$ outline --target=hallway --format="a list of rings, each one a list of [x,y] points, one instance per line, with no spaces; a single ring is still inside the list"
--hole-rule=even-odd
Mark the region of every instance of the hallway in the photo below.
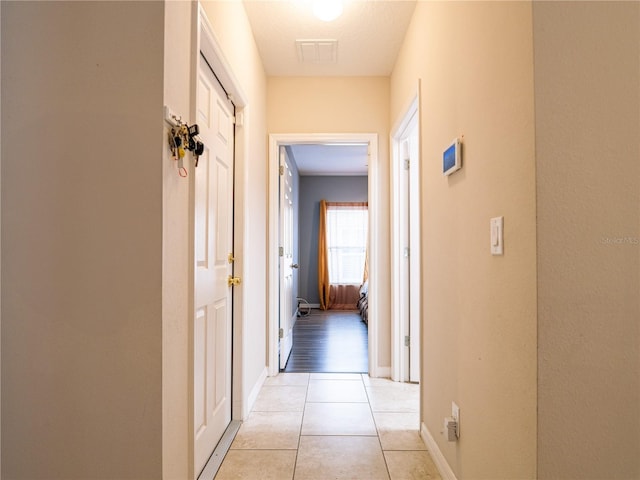
[[[267,378],[251,413],[241,427],[216,476],[216,480],[241,479],[278,479],[287,480],[318,479],[365,479],[370,480],[441,479],[419,434],[419,385],[393,382],[387,379],[373,379],[364,374],[283,373],[275,377]]]

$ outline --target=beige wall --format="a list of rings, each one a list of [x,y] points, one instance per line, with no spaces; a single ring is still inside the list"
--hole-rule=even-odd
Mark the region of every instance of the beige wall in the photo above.
[[[161,120],[163,61],[163,4],[151,2],[112,3],[80,2],[60,3],[2,2],[2,233],[2,394],[2,477],[7,478],[122,478],[148,479],[161,477],[162,437],[161,307],[162,211]]]
[[[380,198],[380,206],[377,220],[380,227],[381,235],[378,239],[381,259],[378,269],[380,293],[390,292],[389,237],[389,78],[382,77],[269,77],[268,82],[267,125],[269,133],[378,133],[379,183],[376,187]],[[390,299],[388,295],[380,299],[378,316],[379,324],[378,366],[384,369],[390,368]]]
[[[3,82],[3,116],[13,120],[2,132],[4,138],[16,139],[3,145],[3,174],[12,180],[3,184],[3,231],[12,233],[4,237],[3,252],[10,252],[13,260],[3,265],[3,291],[3,359],[3,386],[13,394],[3,398],[2,413],[13,420],[3,425],[4,475],[8,478],[90,477],[183,479],[190,475],[188,296],[188,182],[178,176],[166,146],[166,128],[162,126],[162,104],[166,104],[186,119],[192,119],[191,61],[193,5],[189,2],[12,4],[3,2],[4,38],[16,39],[2,53],[3,67],[15,73]],[[245,126],[238,138],[239,163],[236,197],[240,215],[236,250],[248,252],[244,265],[252,265],[250,278],[243,274],[250,301],[238,295],[236,310],[244,305],[247,321],[239,328],[252,333],[242,336],[244,380],[235,400],[246,411],[248,397],[265,368],[266,344],[265,200],[266,196],[266,80],[241,3],[208,4],[215,32],[247,99]]]
[[[0,100],[0,187],[1,185],[1,176],[2,164],[1,160],[2,156],[2,120],[2,113],[1,106],[2,102]],[[0,53],[2,50],[2,22],[1,18],[2,8],[0,8]],[[1,294],[0,296],[0,360],[1,358],[1,323],[2,309]],[[1,254],[2,250],[1,245],[1,210],[1,201],[0,203],[0,266],[1,264]],[[2,63],[0,60],[0,93],[2,90],[2,78],[1,67]],[[2,450],[0,446],[0,479],[2,475],[2,469],[1,464]],[[1,409],[0,407],[0,440],[1,442]],[[1,382],[0,380],[0,405],[1,407]],[[2,291],[1,288],[1,279],[0,281],[0,292]],[[0,373],[1,371],[1,360],[0,362]],[[1,193],[0,196],[1,199]]]
[[[536,477],[536,254],[532,20],[529,2],[419,2],[391,78],[391,118],[395,122],[421,79],[421,120],[423,303],[422,419],[458,479],[520,479]],[[463,136],[463,169],[449,178],[442,176],[442,151],[455,136]],[[458,403],[461,414],[461,439],[449,444],[441,433],[444,418],[451,414],[451,401]],[[489,246],[489,219],[504,215],[504,256],[491,256]]]
[[[163,383],[163,457],[163,478],[170,480],[186,479],[190,477],[191,458],[190,445],[193,434],[190,427],[189,406],[190,392],[189,369],[190,365],[189,334],[189,180],[178,175],[176,162],[172,158],[166,140],[169,126],[165,124],[163,134],[158,140],[163,145],[163,232],[162,295],[163,320],[162,355]],[[185,53],[191,51],[193,30],[192,21],[192,6],[191,2],[169,1],[164,4],[165,12],[164,27],[164,104],[186,120],[192,120],[195,116],[191,111],[192,84],[191,79],[192,56]],[[186,155],[185,164],[192,176],[193,171],[191,155]]]
[[[640,4],[636,2],[534,2],[534,21],[538,222],[539,391],[538,473],[540,479],[640,478],[640,269],[640,143]]]

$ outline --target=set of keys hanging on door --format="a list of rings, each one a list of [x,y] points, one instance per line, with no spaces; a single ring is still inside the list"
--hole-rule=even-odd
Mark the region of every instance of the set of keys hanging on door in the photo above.
[[[183,177],[187,177],[187,171],[183,164],[183,160],[187,150],[193,153],[195,161],[195,167],[198,167],[199,158],[204,151],[204,144],[198,139],[199,129],[198,124],[188,125],[181,122],[175,127],[171,128],[169,135],[169,144],[173,157],[178,163],[178,167],[179,175]]]

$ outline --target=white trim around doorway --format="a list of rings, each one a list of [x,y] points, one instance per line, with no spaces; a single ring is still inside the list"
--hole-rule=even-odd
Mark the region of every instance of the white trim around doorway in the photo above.
[[[405,337],[408,332],[407,314],[408,304],[405,306],[401,298],[408,288],[407,279],[403,278],[401,265],[405,254],[400,241],[400,232],[403,228],[403,221],[400,209],[402,204],[400,197],[404,190],[400,180],[400,172],[403,168],[402,139],[408,128],[413,122],[417,122],[418,132],[420,128],[420,80],[418,80],[416,89],[404,108],[391,131],[390,139],[391,151],[391,203],[390,207],[391,217],[391,273],[392,277],[391,288],[391,309],[392,313],[391,336],[391,377],[393,381],[409,382],[409,357],[405,342]],[[420,252],[412,252],[411,256],[417,255],[418,263],[422,262]],[[420,197],[421,185],[420,174],[418,173],[418,194]],[[417,291],[421,294],[420,280],[417,286],[411,291]],[[419,313],[422,318],[422,306],[419,300]],[[419,363],[422,364],[422,350],[420,347],[420,356]],[[420,338],[419,345],[423,343]],[[419,161],[417,167],[419,173]]]
[[[378,134],[357,133],[347,134],[269,134],[268,197],[268,326],[267,332],[268,340],[268,374],[273,377],[279,373],[278,350],[278,318],[279,312],[278,275],[278,197],[279,147],[284,145],[338,143],[367,143],[369,147],[368,191],[369,195],[369,247],[370,251],[369,268],[370,275],[369,286],[370,292],[368,334],[369,358],[369,376],[375,377],[390,373],[387,371],[381,372],[378,366],[378,301],[380,297],[377,276],[380,260],[380,255],[378,243],[380,224],[378,220],[381,205],[379,181]]]

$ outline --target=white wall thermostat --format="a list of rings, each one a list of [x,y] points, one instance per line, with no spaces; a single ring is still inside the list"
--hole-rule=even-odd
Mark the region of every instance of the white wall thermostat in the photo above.
[[[459,138],[455,138],[452,142],[443,152],[443,174],[447,176],[453,173],[461,168],[462,164],[462,154],[461,150],[462,146]]]

